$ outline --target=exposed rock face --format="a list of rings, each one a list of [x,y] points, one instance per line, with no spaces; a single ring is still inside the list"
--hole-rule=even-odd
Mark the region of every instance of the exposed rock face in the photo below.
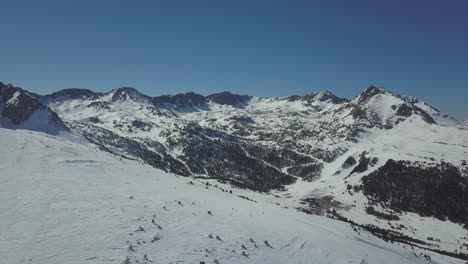
[[[322,91],[315,93],[306,95],[301,98],[302,100],[307,102],[310,103],[314,101],[325,102],[327,102],[335,104],[339,104],[344,103],[349,101],[347,99],[338,97],[332,93],[328,91]]]
[[[2,112],[2,116],[10,120],[13,124],[17,125],[28,119],[33,113],[43,107],[37,98],[25,91],[21,89],[8,84],[9,85],[0,85],[0,102],[3,106]]]
[[[407,103],[403,104],[398,107],[395,113],[395,115],[405,117],[409,117],[413,114],[416,114],[421,116],[427,123],[434,124],[436,123],[434,119],[427,113],[425,111],[414,105],[411,105]]]
[[[195,107],[206,107],[207,100],[203,95],[197,94],[193,92],[188,92],[190,93],[171,95],[165,95],[153,97],[151,100],[152,104],[157,107],[165,107],[179,109]]]
[[[399,116],[408,117],[412,115],[413,113],[413,108],[408,104],[401,104],[396,110],[395,114]]]
[[[142,94],[134,88],[132,87],[122,87],[112,91],[111,90],[112,96],[111,100],[114,102],[119,101],[135,100],[136,101],[148,101],[149,97],[145,95]]]
[[[222,92],[220,93],[212,94],[208,96],[207,97],[208,100],[215,103],[223,105],[228,105],[236,107],[240,107],[246,105],[252,97],[251,96],[243,95],[233,94],[229,92]]]
[[[56,100],[75,100],[79,99],[83,100],[90,99],[97,99],[101,94],[93,92],[93,91],[86,89],[74,88],[70,88],[68,89],[64,89],[42,97],[41,100],[45,102],[50,102]]]
[[[315,102],[326,102],[334,104],[339,104],[344,103],[350,101],[347,99],[338,97],[332,93],[328,91],[322,91],[318,92],[307,94],[303,96],[295,95],[290,96],[286,98],[289,101],[293,102],[297,101],[301,101],[305,103],[306,104],[310,105]]]
[[[93,102],[88,104],[87,106],[88,108],[103,109],[110,110],[109,104],[105,102],[99,101],[95,102]]]
[[[0,126],[8,128],[23,128],[52,133],[56,133],[60,131],[67,131],[68,129],[63,123],[56,113],[46,106],[41,103],[37,95],[30,93],[10,84],[6,85],[0,82],[0,103],[1,115],[4,121],[0,120]]]
[[[381,94],[385,94],[386,91],[382,88],[377,88],[376,86],[372,85],[371,85],[361,93],[358,97],[358,103],[363,103],[367,101],[376,95]]]

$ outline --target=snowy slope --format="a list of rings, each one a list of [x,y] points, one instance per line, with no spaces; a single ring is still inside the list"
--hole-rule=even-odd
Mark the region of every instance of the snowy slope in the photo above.
[[[0,253],[3,263],[127,263],[205,263],[408,263],[464,263],[458,260],[429,252],[432,262],[421,256],[417,248],[414,253],[409,247],[384,242],[361,230],[356,232],[348,224],[322,217],[308,215],[265,202],[269,196],[251,192],[259,201],[248,201],[237,196],[237,189],[232,189],[232,194],[212,185],[206,186],[204,181],[180,177],[166,173],[135,161],[120,159],[74,137],[55,137],[33,132],[0,129],[0,200],[0,228]],[[243,195],[250,193],[244,190]]]
[[[465,120],[462,124],[464,127],[468,129],[468,120]]]

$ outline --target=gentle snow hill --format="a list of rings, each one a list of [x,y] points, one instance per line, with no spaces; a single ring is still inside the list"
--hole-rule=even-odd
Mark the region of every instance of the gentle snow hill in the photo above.
[[[136,161],[120,159],[93,146],[73,138],[56,137],[35,132],[0,129],[0,212],[0,253],[3,263],[61,263],[198,263],[203,260],[207,263],[438,263],[464,263],[459,260],[429,252],[432,262],[406,247],[384,242],[361,230],[356,232],[348,224],[317,216],[312,216],[259,201],[254,202],[238,197],[235,188],[232,194],[212,185],[206,187],[204,182],[168,174]]]

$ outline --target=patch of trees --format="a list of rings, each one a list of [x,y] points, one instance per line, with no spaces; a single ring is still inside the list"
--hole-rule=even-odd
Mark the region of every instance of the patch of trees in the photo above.
[[[344,169],[350,168],[350,167],[354,166],[357,162],[353,156],[349,156],[342,165],[341,167]]]
[[[374,157],[374,158],[367,157],[368,153],[369,152],[363,151],[361,154],[360,159],[358,165],[354,167],[350,174],[350,175],[354,173],[359,173],[364,172],[368,170],[369,166],[374,166],[378,161],[378,159]]]
[[[417,213],[422,216],[430,216],[442,220],[448,220],[468,226],[468,181],[466,177],[463,177],[458,168],[448,163],[444,162],[431,167],[427,167],[402,161],[396,161],[389,159],[386,164],[377,170],[362,178],[363,188],[364,195],[368,196],[371,202],[377,203],[397,211],[404,211]]]
[[[376,216],[377,218],[386,220],[391,221],[400,220],[399,216],[393,213],[387,213],[376,210],[373,206],[367,206],[366,209],[365,208],[367,214]]]
[[[341,203],[335,200],[334,200],[333,196],[323,196],[325,197],[313,198],[309,197],[309,198],[302,199],[300,203],[304,205],[307,205],[307,208],[299,208],[297,209],[305,213],[310,214],[322,215],[323,214],[331,208],[339,208],[343,205]]]
[[[322,169],[323,169],[323,164],[321,163],[315,162],[317,163],[311,163],[311,164],[295,166],[288,168],[287,172],[290,174],[300,177],[304,180],[310,182],[315,180],[320,177]]]
[[[352,194],[351,190],[352,190],[357,193],[358,192],[360,192],[362,190],[363,186],[361,185],[353,185],[355,186],[348,184],[347,187],[347,191],[351,194]]]
[[[290,149],[277,146],[271,146],[253,143],[246,140],[242,147],[252,156],[258,159],[263,160],[268,163],[278,168],[289,166],[293,166],[306,164],[315,162],[315,160],[309,156],[304,155],[291,150]]]
[[[75,122],[71,125],[91,142],[100,146],[105,150],[115,154],[127,154],[141,159],[150,165],[160,169],[184,176],[199,175],[207,175],[223,183],[228,183],[240,188],[246,188],[258,191],[269,191],[273,189],[284,189],[284,186],[295,182],[296,178],[284,173],[275,167],[255,158],[247,156],[242,148],[238,138],[193,124],[183,127],[178,131],[185,136],[170,143],[174,146],[184,146],[184,155],[179,157],[184,163],[168,154],[166,148],[158,142],[145,139],[132,139],[120,136],[113,132],[93,125]],[[297,158],[292,153],[291,159]],[[280,151],[277,155],[283,155]]]
[[[407,236],[397,231],[380,228],[374,225],[364,225],[358,224],[351,220],[339,214],[336,210],[333,210],[328,212],[330,213],[332,218],[349,223],[350,223],[354,230],[358,232],[358,229],[361,228],[369,232],[375,236],[387,242],[394,243],[401,243],[427,250],[432,251],[444,255],[468,261],[468,255],[457,251],[453,252],[426,247],[428,243],[418,239]]]
[[[212,130],[195,125],[191,125],[182,130],[183,136],[175,143],[180,146],[184,146],[184,154],[178,158],[183,160],[194,174],[208,175],[217,179],[221,182],[227,182],[241,188],[246,188],[258,191],[269,191],[273,189],[284,189],[284,186],[295,182],[295,178],[282,172],[277,168],[254,157],[248,156],[242,148],[241,143],[238,138],[234,137],[222,132]]]
[[[165,148],[163,147],[155,148],[160,143],[154,142],[154,146],[147,143],[149,145],[154,149],[149,149],[145,144],[138,141],[120,136],[109,130],[93,125],[75,122],[70,124],[72,128],[78,130],[90,142],[99,146],[104,150],[118,155],[127,154],[141,159],[150,165],[157,168],[184,176],[189,176],[190,174],[185,165],[165,152]]]

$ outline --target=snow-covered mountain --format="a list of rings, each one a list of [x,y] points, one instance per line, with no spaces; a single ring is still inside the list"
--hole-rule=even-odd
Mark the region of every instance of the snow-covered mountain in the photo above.
[[[139,161],[170,174],[185,176],[196,182],[209,182],[238,193],[252,203],[267,204],[290,211],[300,211],[341,220],[385,240],[426,252],[436,252],[467,260],[468,246],[468,130],[462,129],[460,123],[417,98],[399,95],[378,87],[371,86],[351,100],[341,98],[327,91],[316,92],[301,96],[262,98],[225,92],[205,96],[193,93],[149,97],[132,88],[124,87],[103,94],[83,89],[67,89],[43,96],[32,95],[59,116],[75,135],[122,159]],[[328,263],[342,263],[337,260]]]
[[[139,158],[161,169],[186,176],[218,178],[236,185],[262,191],[281,189],[299,179],[310,181],[319,176],[324,165],[335,160],[363,138],[363,134],[389,130],[401,123],[418,123],[423,126],[452,124],[452,119],[441,115],[438,111],[417,99],[403,97],[372,86],[351,101],[336,96],[328,92],[319,92],[306,95],[281,98],[261,98],[237,95],[226,92],[207,96],[191,93],[151,97],[143,95],[133,88],[119,88],[106,93],[93,93],[88,90],[68,89],[42,97],[42,102],[52,108],[71,127],[91,141],[102,145],[114,152]]]
[[[419,249],[385,242],[361,228],[328,218],[309,215],[276,205],[283,200],[269,195],[234,188],[208,180],[186,178],[163,172],[137,161],[118,158],[76,138],[60,137],[25,131],[13,131],[0,128],[0,165],[2,169],[0,191],[0,220],[1,234],[0,239],[2,263],[27,263],[48,264],[69,263],[229,263],[235,264],[250,263],[380,263],[385,264],[404,263],[464,263],[458,259]]]
[[[0,82],[0,109],[1,113],[0,118],[0,127],[3,127],[13,129],[27,129],[29,130],[46,132],[52,134],[56,134],[68,130],[56,113],[52,111],[46,106],[42,105],[37,95],[33,94],[23,90],[10,84],[6,85]]]

